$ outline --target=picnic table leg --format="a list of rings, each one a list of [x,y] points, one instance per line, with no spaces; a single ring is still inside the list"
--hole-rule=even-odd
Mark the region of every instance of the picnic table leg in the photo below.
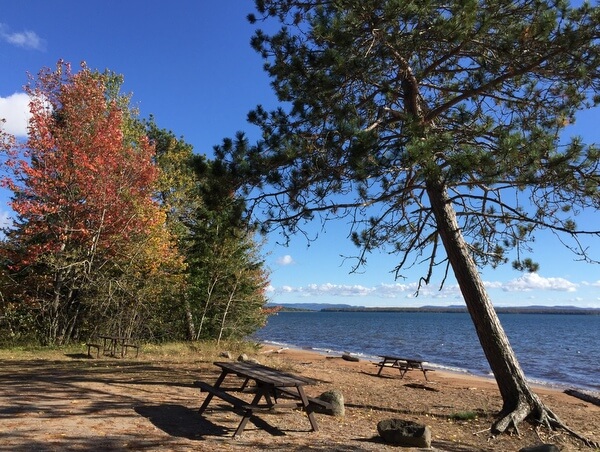
[[[250,380],[250,378],[246,378],[240,389],[242,391],[246,388]]]
[[[404,365],[398,363],[398,367],[400,372],[401,378],[402,380],[408,371],[409,369],[409,368],[408,364]]]
[[[377,374],[377,376],[381,376],[380,375],[385,365],[386,361],[385,360],[380,363],[380,365],[379,370]]]
[[[247,424],[247,423],[252,416],[252,411],[250,410],[245,410],[244,413],[243,417],[233,435],[233,437],[235,437],[242,434],[244,429]]]
[[[104,337],[103,340],[103,355],[113,356],[113,348],[112,341],[109,337]]]
[[[264,397],[268,404],[273,405],[269,393],[269,389],[261,385],[257,387],[257,391],[250,405],[257,405],[262,397]],[[235,437],[242,434],[245,427],[253,414],[252,410],[244,410],[243,416],[236,430],[232,436]],[[248,378],[244,384],[246,384],[249,379]]]
[[[198,412],[201,414],[206,409],[213,397],[213,393],[209,392],[208,392],[206,397]],[[219,388],[228,373],[225,369],[218,378],[214,386],[215,388]]]
[[[302,385],[297,387],[298,392],[303,404],[304,409],[309,419],[311,425],[312,431],[318,431],[318,426],[314,415],[313,410],[310,406],[308,399],[304,391]]]

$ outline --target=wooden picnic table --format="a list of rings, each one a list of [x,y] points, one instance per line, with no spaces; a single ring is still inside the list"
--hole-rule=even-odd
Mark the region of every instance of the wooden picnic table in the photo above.
[[[136,358],[139,353],[139,344],[138,344],[126,337],[114,335],[101,335],[97,337],[103,341],[102,345],[103,355],[106,355],[116,357],[119,353],[121,357],[124,357],[127,353],[128,348],[136,348]],[[88,345],[88,355],[89,353],[89,343]]]
[[[306,412],[313,432],[318,430],[317,424],[310,401],[304,391],[304,386],[317,383],[314,380],[298,376],[259,364],[243,361],[245,362],[215,362],[214,364],[221,368],[221,372],[214,385],[201,381],[195,381],[194,385],[207,392],[207,395],[199,410],[200,415],[204,412],[214,396],[218,397],[232,405],[234,411],[240,412],[242,418],[233,436],[241,435],[249,419],[253,417],[255,411],[267,411],[282,407],[301,408]],[[228,375],[234,375],[243,380],[241,385],[231,388],[221,386]],[[249,392],[250,388],[254,394],[251,401],[247,401],[232,394],[234,392]],[[250,382],[254,382],[253,388],[248,386]],[[282,402],[282,398],[287,398],[287,402]]]
[[[402,379],[409,370],[420,370],[423,374],[427,382],[427,372],[433,371],[433,369],[425,368],[423,365],[424,360],[413,358],[409,358],[385,355],[380,355],[382,361],[375,363],[379,368],[377,375],[380,376],[383,369],[386,368],[397,368],[399,371]]]

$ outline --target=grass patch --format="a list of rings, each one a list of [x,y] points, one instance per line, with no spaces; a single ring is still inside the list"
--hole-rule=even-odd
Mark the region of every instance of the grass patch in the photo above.
[[[244,341],[222,341],[217,345],[216,341],[198,341],[196,342],[178,342],[155,344],[141,344],[139,360],[159,361],[164,360],[177,362],[210,361],[222,360],[221,353],[229,352],[235,360],[241,354],[255,355],[260,348],[256,343]],[[49,360],[64,359],[66,355],[76,355],[87,354],[87,348],[84,341],[80,344],[76,343],[60,347],[45,347],[36,345],[4,347],[0,347],[0,359],[34,359]]]
[[[450,415],[450,419],[454,421],[465,421],[476,420],[478,417],[478,413],[474,411],[460,411],[462,412],[457,412]]]

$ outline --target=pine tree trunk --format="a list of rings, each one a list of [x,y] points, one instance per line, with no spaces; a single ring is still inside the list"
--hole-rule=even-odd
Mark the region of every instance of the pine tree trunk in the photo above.
[[[457,221],[456,214],[447,193],[446,187],[441,183],[429,183],[427,191],[437,223],[439,233],[466,304],[468,311],[475,326],[478,337],[485,355],[497,382],[503,401],[503,406],[498,419],[492,427],[493,433],[500,433],[512,428],[517,429],[518,424],[526,418],[532,418],[546,425],[562,424],[556,416],[545,408],[538,396],[531,390],[496,313],[463,237]]]

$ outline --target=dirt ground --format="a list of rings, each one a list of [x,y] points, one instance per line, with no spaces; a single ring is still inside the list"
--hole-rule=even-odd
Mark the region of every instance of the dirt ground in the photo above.
[[[562,432],[553,432],[523,424],[519,435],[490,438],[489,427],[501,403],[495,381],[437,371],[429,374],[429,382],[425,381],[421,373],[410,371],[404,379],[387,368],[383,377],[376,377],[376,367],[367,361],[353,362],[298,350],[275,350],[264,348],[252,356],[262,363],[318,380],[319,384],[307,387],[308,394],[314,397],[330,389],[340,389],[345,399],[345,417],[316,414],[319,432],[311,432],[307,417],[299,410],[285,410],[264,414],[249,422],[241,438],[231,438],[240,418],[219,399],[214,399],[201,417],[197,411],[205,395],[191,385],[195,379],[215,382],[219,369],[211,363],[218,357],[193,354],[174,357],[143,352],[135,359],[89,358],[84,354],[32,354],[0,352],[0,451],[227,451],[231,450],[356,451],[408,450],[384,444],[377,434],[377,421],[388,418],[399,418],[429,425],[432,431],[432,449],[457,452],[478,451],[517,451],[523,447],[543,443],[555,443],[562,451],[591,450]],[[539,387],[536,392],[572,429],[596,442],[600,441],[600,407],[554,390]],[[475,420],[455,420],[460,413],[477,413]]]

